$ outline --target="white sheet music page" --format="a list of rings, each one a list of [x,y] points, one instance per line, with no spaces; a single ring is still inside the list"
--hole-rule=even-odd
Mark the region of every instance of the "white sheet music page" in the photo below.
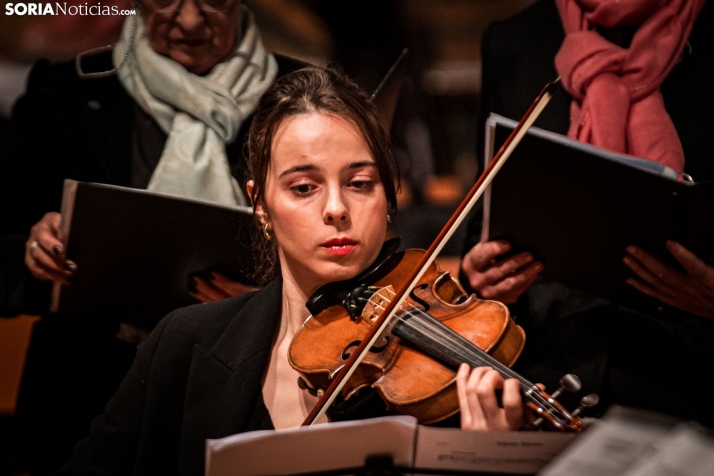
[[[393,416],[366,420],[332,423],[274,431],[270,430],[245,433],[214,440],[206,440],[206,476],[234,476],[238,474],[245,476],[271,476],[296,474],[363,467],[368,456],[391,456],[395,466],[411,467],[413,461],[417,422],[415,418],[406,416]]]
[[[451,428],[436,428],[420,426],[418,432],[414,468],[459,471],[473,473],[535,474],[575,439],[577,435],[572,433],[548,432],[482,431],[468,431]]]

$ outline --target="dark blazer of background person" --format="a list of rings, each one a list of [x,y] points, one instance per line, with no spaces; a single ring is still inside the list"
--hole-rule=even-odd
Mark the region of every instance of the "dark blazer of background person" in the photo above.
[[[555,389],[559,378],[564,372],[575,372],[583,378],[585,391],[600,392],[603,402],[601,410],[612,402],[664,411],[714,424],[714,413],[705,393],[691,386],[714,365],[714,322],[664,306],[656,316],[634,315],[607,302],[555,283],[537,280],[511,308],[528,335],[525,350],[515,367],[534,380],[545,383],[548,388]],[[554,0],[540,0],[511,19],[491,25],[484,35],[482,43],[483,80],[481,109],[478,127],[479,143],[482,147],[485,122],[491,112],[519,120],[545,84],[558,77],[553,60],[565,36]],[[697,181],[714,180],[714,96],[714,4],[707,2],[698,16],[681,60],[661,86],[666,108],[677,130],[685,152],[685,171]],[[571,97],[560,87],[534,126],[565,135],[568,130]],[[478,213],[470,223],[464,253],[480,241],[481,217]]]
[[[19,433],[5,436],[21,443],[32,475],[50,474],[68,459],[76,442],[87,435],[92,418],[100,414],[134,360],[136,345],[115,338],[119,322],[105,319],[100,315],[83,318],[75,316],[47,314],[51,283],[37,281],[29,272],[23,260],[30,229],[47,211],[59,212],[64,179],[145,188],[162,152],[167,137],[155,121],[136,105],[114,75],[99,79],[79,79],[73,62],[53,65],[46,61],[39,61],[31,73],[26,94],[15,105],[9,148],[0,155],[0,316],[12,316],[19,313],[44,314],[42,320],[35,325],[26,363],[15,419]],[[241,151],[251,121],[246,119],[236,140],[225,148],[234,174],[240,185],[245,183],[246,164]],[[112,69],[111,52],[84,59],[84,72],[106,71]],[[303,63],[276,55],[279,67],[278,76],[303,67]]]

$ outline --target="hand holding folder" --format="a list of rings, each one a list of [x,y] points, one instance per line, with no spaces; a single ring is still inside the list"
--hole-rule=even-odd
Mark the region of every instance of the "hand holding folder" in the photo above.
[[[26,243],[24,260],[27,267],[33,277],[41,281],[52,281],[62,284],[69,284],[71,277],[76,269],[76,263],[67,259],[64,251],[63,238],[60,228],[61,222],[61,215],[56,212],[49,212],[44,215],[42,219],[31,228],[30,237]]]
[[[504,240],[497,240],[477,243],[463,258],[463,269],[469,279],[470,286],[479,293],[481,297],[509,304],[515,303],[520,295],[534,282],[543,268],[542,262],[535,261],[532,253],[524,251],[511,255],[507,254],[511,251],[511,244]]]
[[[254,226],[251,208],[245,207],[228,207],[136,189],[66,180],[62,205],[62,233],[67,258],[77,263],[74,283],[67,286],[54,283],[51,311],[114,319],[147,329],[153,328],[160,318],[175,308],[195,303],[197,298],[190,293],[191,281],[197,273],[217,272],[246,284],[255,266],[250,248],[251,232]],[[238,292],[234,287],[222,285],[222,294]]]
[[[667,241],[667,248],[682,266],[685,270],[681,271],[662,262],[641,248],[634,246],[628,247],[624,262],[640,279],[628,278],[626,282],[641,292],[671,306],[698,316],[714,319],[714,267],[707,265],[693,253],[675,241]]]
[[[665,265],[684,273],[684,269],[664,245],[670,240],[678,241],[711,268],[714,262],[714,181],[698,183],[681,180],[673,171],[655,162],[616,153],[533,127],[496,178],[485,198],[482,241],[505,240],[511,243],[513,252],[528,251],[544,264],[543,276],[627,307],[648,313],[656,313],[662,302],[645,295],[627,284],[626,280],[635,276],[623,261],[628,246],[635,245],[654,256]],[[487,123],[486,157],[490,157],[514,126],[512,121],[493,114]]]

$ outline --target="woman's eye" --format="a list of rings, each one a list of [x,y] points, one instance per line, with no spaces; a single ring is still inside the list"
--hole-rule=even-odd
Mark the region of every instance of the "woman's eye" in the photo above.
[[[372,184],[373,183],[369,180],[354,180],[349,183],[349,185],[353,188],[360,189],[364,189],[369,188]]]
[[[307,194],[311,192],[313,188],[314,187],[309,184],[301,184],[291,187],[291,189],[295,194],[299,195],[303,195]]]

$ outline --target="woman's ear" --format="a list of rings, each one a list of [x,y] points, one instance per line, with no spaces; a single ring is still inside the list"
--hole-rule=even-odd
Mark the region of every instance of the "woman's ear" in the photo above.
[[[252,204],[253,199],[252,194],[254,186],[255,185],[254,180],[248,180],[246,184],[246,195],[251,203],[252,207],[253,206],[253,202]]]
[[[253,196],[252,194],[255,184],[253,180],[248,180],[246,184],[246,193],[253,207],[255,216],[256,216],[262,225],[268,222],[268,218],[267,213],[264,208],[261,201],[257,201],[257,203],[253,203]]]

